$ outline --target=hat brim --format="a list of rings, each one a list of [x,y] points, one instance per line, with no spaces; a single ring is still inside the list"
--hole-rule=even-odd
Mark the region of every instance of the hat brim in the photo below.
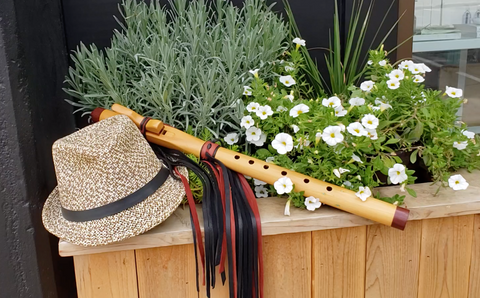
[[[49,232],[66,241],[75,244],[83,246],[98,246],[120,241],[143,233],[158,225],[167,219],[176,209],[181,203],[185,195],[185,190],[181,181],[173,179],[171,175],[160,188],[152,195],[140,203],[119,213],[101,219],[84,222],[73,222],[67,220],[62,216],[60,198],[57,186],[45,201],[42,213],[42,219],[45,227]],[[180,172],[187,177],[188,173],[185,168],[179,168]]]

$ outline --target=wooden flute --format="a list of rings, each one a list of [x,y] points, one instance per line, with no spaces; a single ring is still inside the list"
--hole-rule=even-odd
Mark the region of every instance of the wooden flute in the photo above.
[[[318,198],[322,203],[371,220],[386,225],[402,230],[404,229],[409,215],[409,210],[371,197],[362,202],[355,194],[355,192],[284,168],[219,146],[214,152],[216,158],[233,171],[258,179],[272,185],[281,177],[286,176],[291,179],[295,186],[295,191],[299,192],[304,191],[305,197],[312,196]],[[120,114],[128,116],[140,128],[145,129],[144,133],[148,141],[168,148],[174,149],[200,157],[202,150],[206,150],[204,144],[209,143],[165,124],[159,120],[151,119],[144,125],[146,118],[129,109],[115,103],[110,110],[98,108],[92,112],[92,120],[96,122]]]

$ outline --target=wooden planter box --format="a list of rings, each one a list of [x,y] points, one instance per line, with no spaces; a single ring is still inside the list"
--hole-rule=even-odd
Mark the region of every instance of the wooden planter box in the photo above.
[[[462,191],[442,190],[437,197],[432,196],[437,187],[426,184],[413,185],[419,198],[406,197],[406,205],[411,211],[410,221],[402,232],[326,206],[314,212],[292,208],[290,217],[283,216],[285,199],[274,198],[258,199],[263,225],[265,297],[286,297],[402,298],[422,297],[429,298],[479,298],[480,292],[480,172],[470,174],[462,173],[470,184],[468,190]],[[61,241],[59,245],[60,256],[74,256],[78,294],[80,298],[130,298],[197,297],[195,278],[195,264],[189,215],[189,210],[180,208],[164,223],[147,233],[112,245],[90,248],[84,248]],[[228,288],[219,286],[213,291],[212,298],[228,298]],[[398,187],[387,187],[380,191],[386,195],[398,192]],[[202,288],[200,297],[206,297]]]

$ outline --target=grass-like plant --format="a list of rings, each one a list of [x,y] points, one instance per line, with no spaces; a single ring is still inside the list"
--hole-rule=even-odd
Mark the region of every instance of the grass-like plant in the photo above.
[[[81,44],[71,56],[74,64],[66,78],[67,87],[65,91],[74,98],[68,101],[86,115],[97,107],[109,107],[114,103],[119,103],[147,116],[154,117],[183,130],[190,128],[194,135],[200,135],[206,128],[216,137],[223,135],[222,130],[233,131],[238,130],[244,107],[241,99],[244,85],[248,85],[248,71],[256,68],[271,69],[269,62],[276,60],[285,49],[285,38],[288,33],[287,24],[260,0],[246,0],[242,8],[235,7],[230,1],[180,0],[170,1],[170,7],[163,7],[155,0],[149,5],[142,1],[124,0],[121,6],[122,21],[118,21],[122,30],[115,30],[110,47],[103,50],[97,49],[95,45],[86,46]]]

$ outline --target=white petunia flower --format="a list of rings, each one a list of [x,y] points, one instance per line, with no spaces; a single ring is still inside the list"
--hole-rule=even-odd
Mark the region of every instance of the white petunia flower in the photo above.
[[[464,141],[460,142],[455,141],[453,145],[453,147],[459,150],[463,150],[467,147],[468,143],[468,141]]]
[[[367,136],[368,134],[364,127],[361,123],[357,122],[353,122],[348,125],[347,130],[349,133],[355,136]]]
[[[296,84],[296,82],[291,75],[286,75],[288,76],[282,76],[279,78],[280,82],[286,86],[287,87],[289,87],[295,84]]]
[[[296,133],[300,130],[298,126],[296,125],[291,125],[292,130],[293,128],[294,133]]]
[[[381,66],[386,66],[387,62],[386,60],[381,60],[378,64]]]
[[[474,139],[475,137],[475,133],[470,131],[465,130],[461,132],[463,133],[462,134],[466,136],[466,137],[470,139]]]
[[[237,143],[239,138],[238,139],[238,134],[236,133],[231,133],[227,134],[224,138],[225,142],[229,145],[232,145]]]
[[[263,181],[259,180],[255,178],[254,179],[254,185],[257,186],[266,185],[267,183]]]
[[[258,198],[264,198],[268,197],[268,192],[266,187],[262,185],[258,186],[255,186],[255,196]]]
[[[375,84],[373,81],[369,80],[368,81],[364,81],[362,84],[361,82],[360,89],[366,92],[370,92],[373,88]]]
[[[405,76],[403,71],[399,69],[396,69],[389,73],[388,75],[390,79],[399,80],[403,80]]]
[[[247,96],[248,96],[252,95],[252,91],[251,87],[247,86],[242,87],[244,88],[244,92],[242,93]]]
[[[449,178],[448,183],[449,181],[449,186],[454,190],[464,190],[468,188],[469,184],[463,177],[462,175],[456,174],[458,175],[453,175]]]
[[[322,138],[328,145],[333,146],[344,141],[344,137],[341,133],[341,128],[338,126],[327,126],[329,127],[325,128],[322,134]]]
[[[258,73],[259,69],[254,69],[256,70],[249,70],[249,74],[250,72],[253,76],[254,74],[254,77],[258,78]]]
[[[326,98],[322,100],[322,105],[326,107],[336,108],[337,107],[341,106],[341,101],[338,97],[334,96],[327,99],[328,98]]]
[[[339,178],[341,177],[340,171],[337,169],[333,169],[333,172],[336,177]]]
[[[341,132],[345,132],[346,128],[346,126],[342,123],[338,123],[338,125],[340,128]]]
[[[344,181],[343,184],[344,185],[348,188],[349,188],[353,187],[353,184],[349,181]]]
[[[294,38],[293,41],[293,43],[301,46],[306,46],[306,41],[302,39],[297,37],[298,38]]]
[[[290,197],[287,201],[287,202],[285,206],[284,215],[286,216],[290,216],[290,206],[291,202]]]
[[[251,141],[251,143],[259,147],[263,146],[267,138],[267,135],[263,133],[262,133],[259,139],[260,140],[255,141]]]
[[[281,106],[279,106],[276,111],[279,112],[285,112],[289,110],[285,107]]]
[[[260,119],[264,120],[268,118],[268,116],[274,115],[273,114],[273,112],[270,106],[268,105],[264,105],[266,106],[261,106],[257,109],[256,114]]]
[[[241,127],[248,129],[255,124],[255,123],[252,117],[250,116],[243,116],[241,120]]]
[[[398,68],[401,69],[405,70],[410,68],[410,67],[414,65],[414,62],[410,60],[406,60],[401,62]]]
[[[426,64],[422,63],[418,63],[417,65],[422,68],[424,73],[426,72],[430,72],[432,71]]]
[[[303,104],[298,104],[300,105],[297,105],[290,110],[289,115],[295,118],[299,116],[301,114],[309,112],[309,108],[307,105]]]
[[[350,105],[353,106],[361,106],[365,104],[365,99],[363,98],[358,97],[354,97],[349,100]]]
[[[348,111],[343,108],[343,106],[339,106],[335,108],[335,116],[338,117],[342,117],[346,115]]]
[[[245,178],[249,180],[253,178],[252,177],[245,175],[244,176]]]
[[[350,170],[343,168],[339,167],[341,168],[339,168],[340,174],[343,174],[347,172],[350,172]]]
[[[373,65],[373,61],[372,60],[368,60],[367,64],[369,65]]]
[[[376,130],[377,129],[366,129],[368,134],[366,135],[372,140],[377,140],[378,138],[378,134]]]
[[[284,68],[286,72],[292,72],[296,69],[292,66],[288,65],[287,64]]]
[[[395,79],[396,80],[391,79],[387,81],[387,84],[388,88],[394,90],[399,88],[400,86],[400,81]]]
[[[376,99],[375,102],[375,104],[381,105],[377,108],[383,111],[387,109],[392,108],[392,106],[384,101],[382,101],[378,99]]]
[[[275,159],[274,157],[267,157],[266,160],[267,163],[273,163]]]
[[[259,141],[262,134],[261,130],[258,128],[253,126],[249,128],[248,128],[246,132],[246,137],[247,141],[252,142]]]
[[[372,194],[370,189],[368,188],[370,187],[359,187],[359,191],[356,193],[354,194],[358,197],[363,201],[366,201],[368,197],[372,196],[370,195]]]
[[[322,204],[319,200],[319,199],[312,196],[308,196],[310,197],[305,198],[305,202],[304,203],[306,207],[306,209],[310,211],[314,211],[319,208],[320,208]]]
[[[290,94],[285,96],[284,98],[289,99],[292,103],[294,99],[294,97],[293,92]]]
[[[360,157],[355,154],[352,154],[352,159],[355,161],[363,164],[363,162],[360,158]]]
[[[400,164],[395,164],[393,167],[388,170],[388,175],[392,184],[398,184],[403,182],[407,180],[409,178],[408,177],[405,171],[406,171],[406,169],[404,165]]]
[[[291,136],[289,134],[285,133],[278,133],[272,143],[272,147],[277,150],[278,154],[285,154],[293,150],[293,140]]]
[[[252,102],[247,105],[246,109],[248,112],[252,112],[256,113],[258,109],[260,106],[260,104],[255,102]]]
[[[278,194],[282,194],[289,193],[293,190],[293,183],[290,178],[286,177],[281,177],[281,178],[277,180],[274,184],[274,187]]]
[[[423,73],[424,71],[422,67],[418,64],[412,63],[414,64],[409,65],[408,69],[412,74],[416,74]]]
[[[379,119],[372,114],[366,114],[361,120],[363,126],[367,129],[375,129],[378,127],[379,123]]]
[[[416,83],[421,83],[425,81],[424,77],[420,75],[415,75],[413,81]]]
[[[450,97],[453,98],[459,98],[463,96],[463,91],[464,90],[455,88],[451,87],[448,87],[447,85],[445,93]]]

